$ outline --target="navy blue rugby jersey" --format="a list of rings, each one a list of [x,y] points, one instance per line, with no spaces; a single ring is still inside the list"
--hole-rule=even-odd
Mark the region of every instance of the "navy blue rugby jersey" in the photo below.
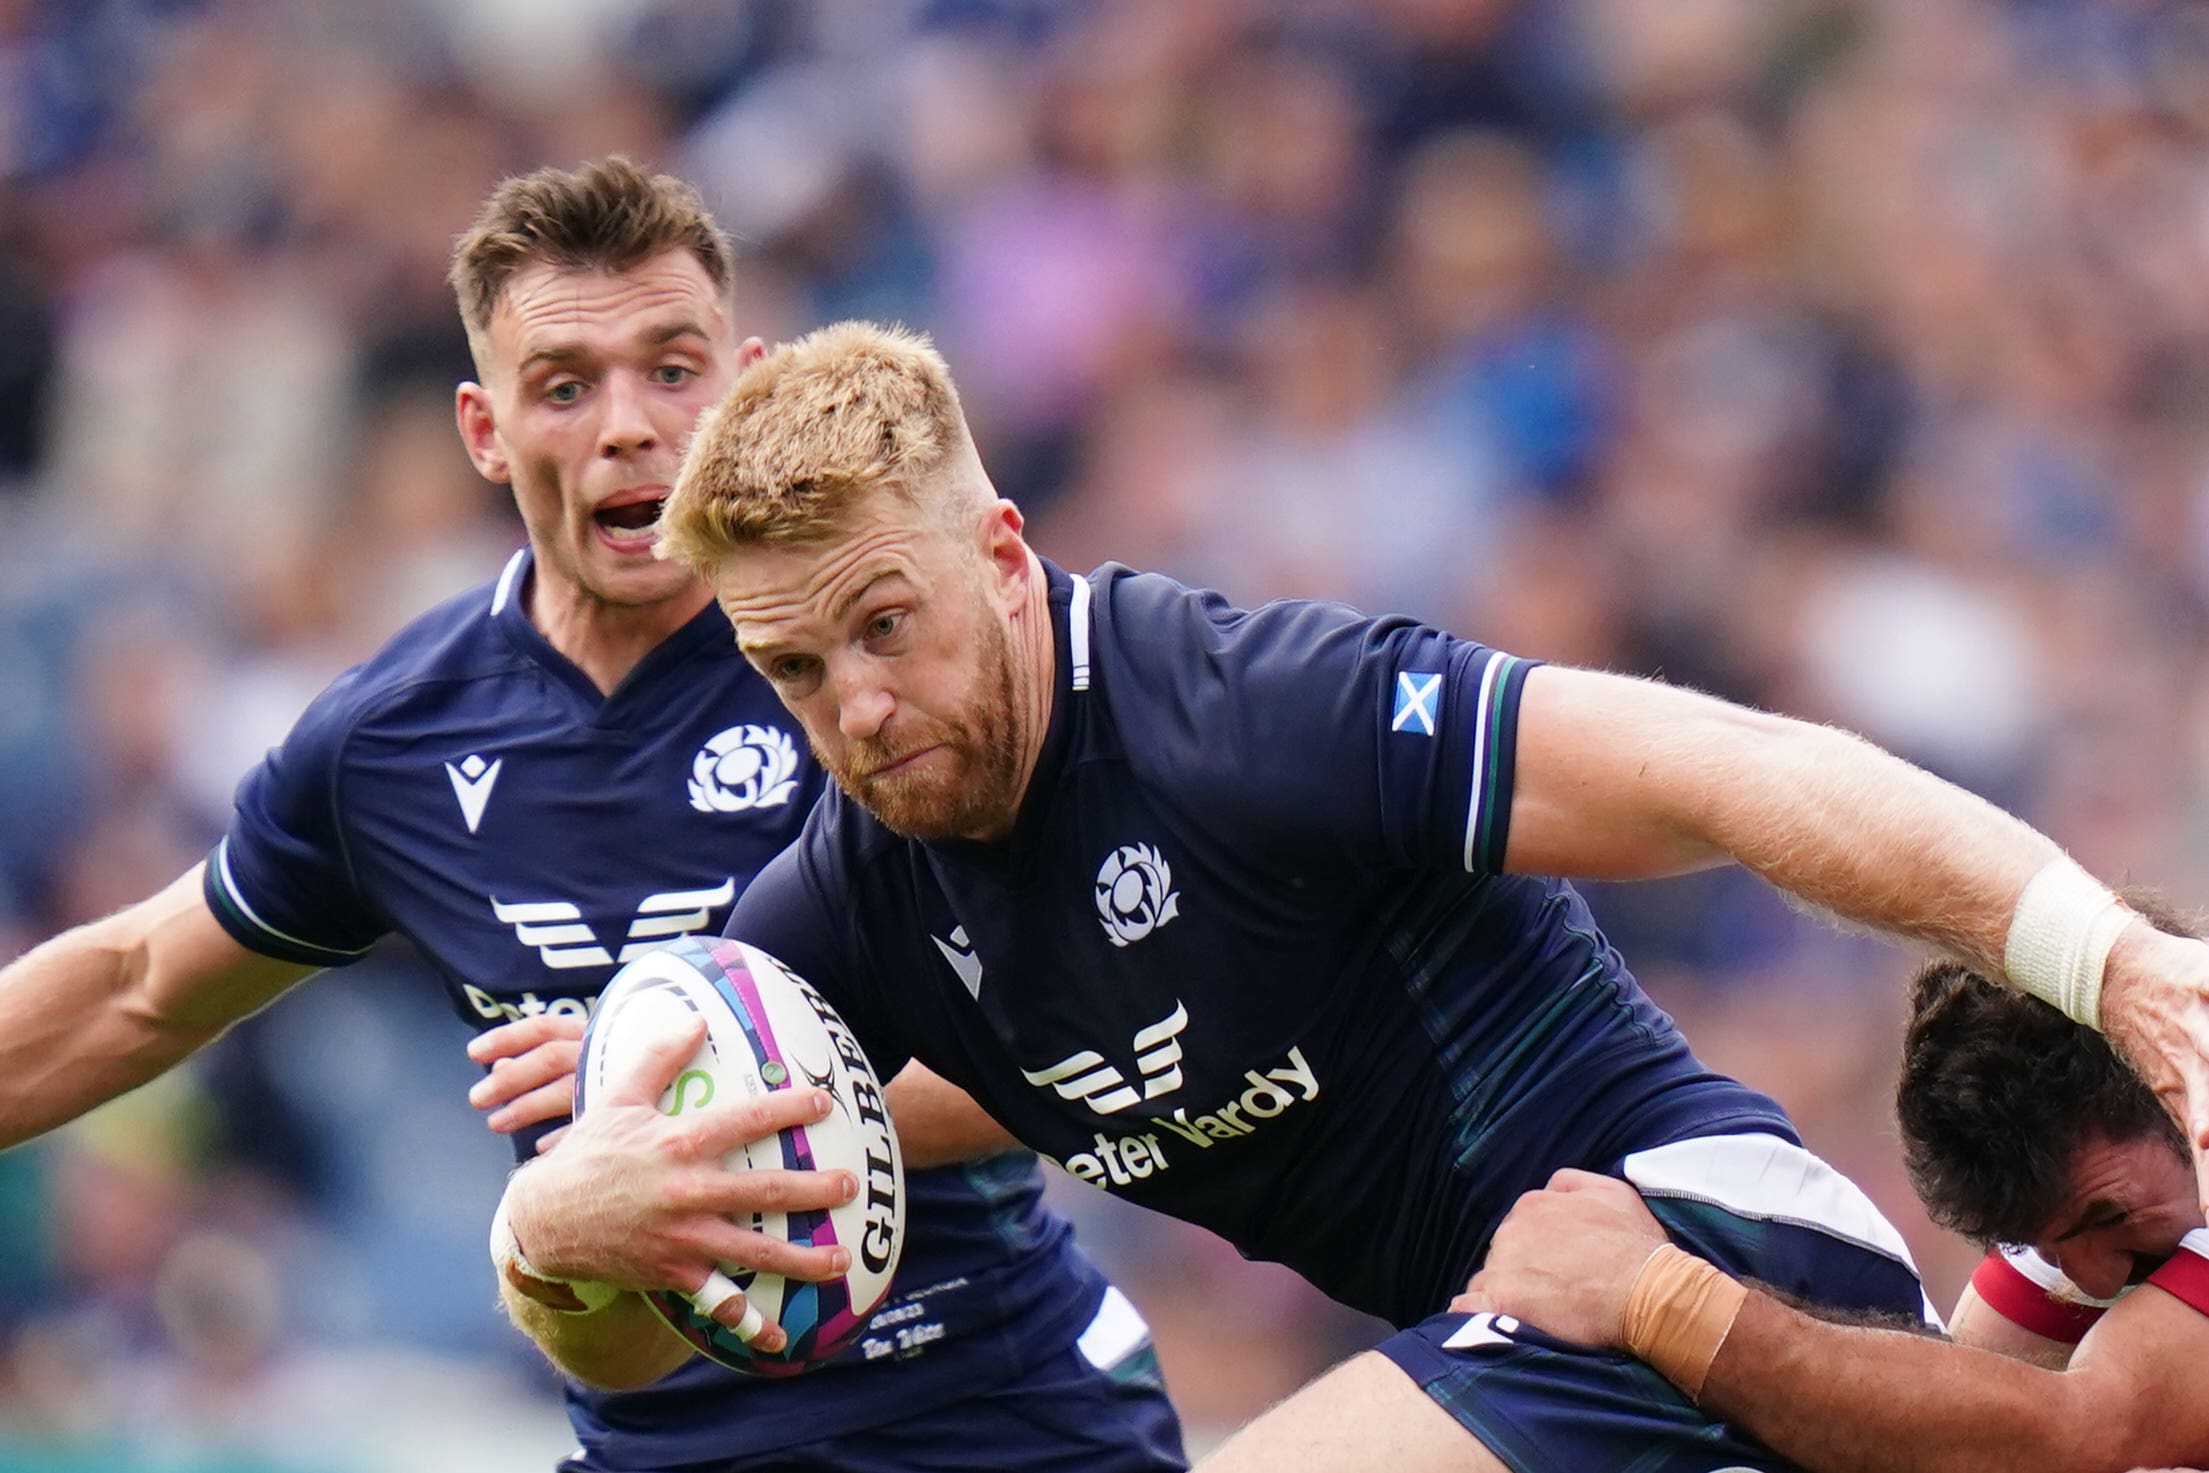
[[[726,618],[711,605],[654,650],[607,696],[535,629],[522,605],[531,559],[524,549],[496,582],[437,607],[317,697],[283,744],[241,782],[231,828],[207,861],[205,896],[235,939],[259,953],[325,967],[352,962],[389,931],[408,936],[440,972],[458,1014],[478,1031],[538,1011],[586,1013],[619,964],[640,949],[685,932],[715,929],[753,876],[798,833],[824,782],[795,723],[737,652]],[[959,1399],[1073,1343],[1103,1301],[1103,1278],[1072,1243],[1069,1225],[1042,1209],[1035,1159],[1022,1153],[968,1167],[910,1175],[910,1230],[892,1308],[844,1358],[805,1377],[767,1384],[698,1360],[651,1389],[618,1395],[571,1388],[571,1415],[585,1444],[615,1466],[670,1466],[817,1440],[826,1428],[857,1431]]]
[[[1604,940],[1578,894],[1562,881],[1499,874],[1510,811],[1517,703],[1528,663],[1402,619],[1371,619],[1339,606],[1283,601],[1248,613],[1162,578],[1108,565],[1082,580],[1050,568],[1059,680],[1039,767],[1010,840],[998,846],[902,841],[833,790],[740,903],[726,930],[783,957],[824,989],[878,1061],[917,1057],[965,1087],[1021,1139],[1094,1185],[1217,1231],[1250,1256],[1286,1263],[1339,1300],[1405,1325],[1441,1309],[1465,1283],[1510,1202],[1563,1165],[1601,1169],[1642,1148],[1689,1136],[1764,1131],[1795,1138],[1776,1103],[1703,1067]]]

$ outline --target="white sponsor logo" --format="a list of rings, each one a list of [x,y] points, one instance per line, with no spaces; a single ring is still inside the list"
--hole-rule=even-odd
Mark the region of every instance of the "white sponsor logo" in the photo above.
[[[1053,1088],[1063,1099],[1084,1101],[1098,1114],[1109,1115],[1180,1088],[1183,1080],[1179,1065],[1183,1055],[1178,1037],[1190,1021],[1185,1008],[1178,1000],[1170,1016],[1137,1032],[1131,1041],[1144,1088],[1140,1095],[1128,1085],[1124,1075],[1094,1050],[1084,1050],[1040,1071],[1023,1071],[1023,1076],[1032,1086]]]
[[[489,798],[503,766],[503,758],[487,763],[479,754],[471,754],[457,764],[450,762],[444,764],[468,830],[472,834],[476,833]]]
[[[504,1002],[483,989],[470,984],[463,984],[463,990],[470,1004],[480,1017],[493,1022],[510,1022],[541,1014],[588,1019],[595,1010],[597,1000],[562,996],[544,1000],[533,991],[525,992],[514,1002]]]
[[[797,788],[798,753],[791,737],[777,727],[745,723],[725,730],[710,739],[695,757],[687,789],[691,806],[699,812],[731,813],[779,806],[788,802]]]
[[[504,903],[492,898],[493,914],[502,924],[511,925],[520,944],[538,951],[546,967],[559,970],[623,965],[668,938],[712,929],[715,911],[734,900],[733,876],[712,889],[664,892],[645,897],[628,927],[624,944],[616,954],[603,945],[574,902],[554,901]]]
[[[734,877],[728,877],[714,889],[668,892],[648,896],[641,902],[627,932],[627,942],[615,960],[624,964],[663,939],[705,931],[711,926],[714,912],[734,900]]]
[[[1094,882],[1094,901],[1103,926],[1113,946],[1123,947],[1140,940],[1174,919],[1178,913],[1178,892],[1174,890],[1170,867],[1160,853],[1149,844],[1120,845],[1103,863]]]
[[[978,1000],[982,980],[983,968],[969,940],[965,928],[961,926],[954,929],[947,938],[930,938],[973,997]]]
[[[1149,1117],[1157,1131],[1135,1133],[1112,1138],[1096,1132],[1092,1150],[1070,1155],[1057,1164],[1073,1176],[1108,1189],[1149,1177],[1172,1167],[1162,1136],[1206,1151],[1216,1144],[1253,1135],[1264,1123],[1297,1104],[1316,1100],[1320,1091],[1319,1081],[1298,1047],[1280,1065],[1263,1071],[1246,1069],[1243,1077],[1250,1087],[1211,1111],[1192,1115],[1185,1109],[1177,1109],[1170,1115]]]
[[[576,905],[566,901],[502,903],[492,898],[493,915],[502,923],[513,926],[518,941],[525,947],[537,949],[545,965],[553,970],[613,965],[613,956],[600,944]]]

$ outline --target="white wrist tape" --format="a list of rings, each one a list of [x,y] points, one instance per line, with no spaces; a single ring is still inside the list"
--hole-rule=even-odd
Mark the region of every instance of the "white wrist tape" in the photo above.
[[[2078,1022],[2099,1029],[2099,1000],[2106,961],[2115,941],[2134,916],[2132,910],[2069,858],[2050,862],[2030,880],[2018,899],[2005,943],[2004,969],[2010,982],[2020,990],[2047,1001]]]
[[[510,1225],[506,1200],[502,1197],[492,1220],[489,1243],[491,1257],[503,1279],[512,1271],[541,1282],[566,1286],[583,1306],[574,1310],[551,1304],[545,1306],[565,1314],[588,1314],[603,1308],[619,1296],[621,1291],[613,1286],[589,1280],[566,1279],[537,1269],[526,1258]]]

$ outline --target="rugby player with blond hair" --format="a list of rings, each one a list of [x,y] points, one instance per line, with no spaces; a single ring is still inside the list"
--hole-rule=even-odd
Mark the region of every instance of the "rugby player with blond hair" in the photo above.
[[[1208,1461],[1219,1470],[1488,1469],[1546,1473],[1787,1466],[1642,1364],[1452,1311],[1510,1203],[1566,1166],[1606,1173],[1647,1194],[1673,1236],[1711,1262],[1843,1313],[1929,1314],[1900,1238],[1862,1194],[1806,1151],[1774,1102],[1705,1068],[1637,985],[1564,875],[1639,878],[1733,860],[1820,907],[1955,951],[2106,1024],[2157,1082],[2199,1114],[2209,946],[2153,932],[2039,834],[1993,807],[1843,733],[1742,709],[1666,685],[1533,663],[1410,621],[1292,600],[1252,610],[1113,564],[1083,576],[1049,565],[1026,544],[1020,511],[992,490],[943,359],[912,333],[844,323],[768,353],[703,421],[663,520],[663,551],[707,580],[744,653],[798,720],[836,787],[740,902],[726,930],[787,960],[832,1000],[878,1062],[924,1061],[1029,1145],[1095,1186],[1210,1228],[1400,1329],[1255,1422]],[[555,1156],[510,1191],[510,1207],[544,1225],[589,1212],[591,1183]],[[576,1128],[618,1135],[615,1110]]]

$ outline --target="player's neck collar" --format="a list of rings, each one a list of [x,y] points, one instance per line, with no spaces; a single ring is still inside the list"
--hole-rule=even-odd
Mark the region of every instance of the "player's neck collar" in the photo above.
[[[610,692],[603,692],[577,664],[559,650],[529,616],[527,596],[535,565],[532,550],[526,545],[512,556],[493,588],[489,611],[492,621],[527,656],[563,687],[572,691],[601,720],[616,717],[633,703],[635,692],[652,687],[668,670],[682,665],[708,645],[725,645],[733,659],[736,648],[725,615],[711,599],[691,618],[648,650]]]

